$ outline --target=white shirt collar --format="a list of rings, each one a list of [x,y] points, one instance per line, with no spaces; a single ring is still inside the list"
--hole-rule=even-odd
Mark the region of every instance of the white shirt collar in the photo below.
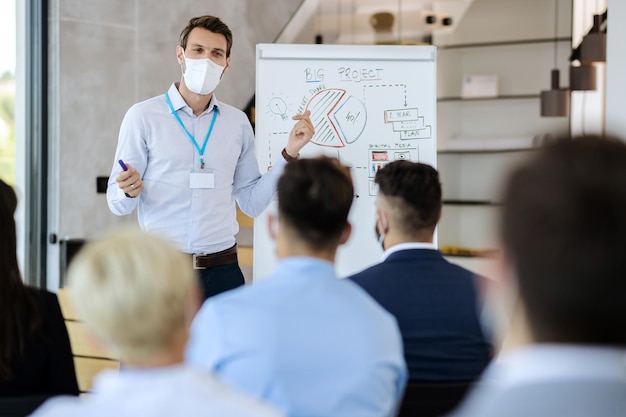
[[[181,82],[173,82],[168,90],[169,96],[173,107],[176,112],[181,109],[185,109],[188,114],[193,115],[193,110],[188,106],[178,89]],[[207,113],[211,111],[214,107],[219,109],[219,103],[214,92],[213,95],[206,110],[203,111],[203,113]]]
[[[382,261],[384,261],[392,254],[399,251],[416,249],[420,249],[437,250],[433,243],[427,242],[408,242],[404,243],[400,243],[393,246],[385,250],[382,256]]]
[[[589,346],[581,345],[536,344],[504,354],[489,367],[484,376],[486,382],[495,383],[499,387],[505,388],[516,385],[543,381],[593,379],[613,379],[626,381],[626,349],[622,348]]]

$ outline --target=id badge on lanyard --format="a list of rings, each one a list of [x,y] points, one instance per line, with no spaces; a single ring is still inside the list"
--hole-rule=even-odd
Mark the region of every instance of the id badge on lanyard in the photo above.
[[[215,188],[215,174],[214,169],[206,169],[203,155],[214,126],[218,113],[217,106],[213,110],[214,114],[211,123],[204,141],[202,147],[200,147],[194,137],[187,129],[173,107],[168,93],[165,94],[166,101],[171,112],[199,153],[201,165],[199,170],[195,170],[190,173],[189,182],[189,189],[211,189]]]
[[[190,189],[211,189],[215,188],[215,174],[213,169],[202,169],[202,170],[190,173],[189,184]]]

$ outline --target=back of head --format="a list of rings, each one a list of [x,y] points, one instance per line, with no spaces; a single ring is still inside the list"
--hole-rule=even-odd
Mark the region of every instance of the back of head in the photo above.
[[[508,181],[505,192],[501,232],[504,245],[516,279],[532,333],[536,341],[549,342],[626,345],[626,239],[626,144],[618,140],[589,137],[561,140],[540,151],[536,157],[515,170]]]
[[[336,249],[348,224],[348,216],[354,196],[354,190],[349,168],[342,165],[335,158],[319,157],[320,158],[295,160],[286,165],[285,170],[278,182],[278,205],[281,224],[286,226],[292,238],[297,239],[312,249],[317,250]]]
[[[169,243],[159,237],[133,230],[120,232],[103,239],[88,243],[72,261],[68,273],[72,301],[79,315],[99,338],[118,349],[126,362],[150,360],[153,356],[167,351],[180,337],[187,323],[187,304],[195,282],[195,277],[187,258]]]
[[[440,216],[442,204],[442,192],[438,172],[432,167],[425,164],[401,160],[392,162],[377,172],[375,181],[379,188],[379,196],[383,197],[388,204],[389,213],[403,229],[405,235],[417,235],[425,233],[432,235]]]

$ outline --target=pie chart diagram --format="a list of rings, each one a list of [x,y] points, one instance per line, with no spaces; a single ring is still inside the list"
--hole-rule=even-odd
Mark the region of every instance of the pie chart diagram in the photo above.
[[[307,103],[306,109],[311,111],[311,119],[316,132],[311,142],[321,146],[341,148],[356,141],[362,133],[365,127],[367,119],[367,113],[364,103],[355,97],[347,95],[345,90],[336,88],[329,88],[317,92]]]

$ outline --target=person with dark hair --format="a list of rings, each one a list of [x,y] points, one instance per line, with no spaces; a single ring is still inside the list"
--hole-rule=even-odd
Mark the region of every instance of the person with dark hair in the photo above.
[[[172,84],[166,93],[136,104],[128,110],[121,125],[115,158],[109,179],[107,194],[108,207],[116,215],[128,215],[137,207],[138,222],[142,230],[154,232],[170,240],[181,251],[188,254],[189,261],[199,273],[205,298],[244,284],[244,277],[238,263],[235,237],[239,227],[236,220],[236,204],[249,216],[254,217],[260,214],[273,198],[277,181],[286,163],[298,157],[301,148],[310,141],[314,133],[309,111],[293,117],[296,121],[282,154],[266,174],[261,175],[256,158],[254,134],[249,120],[242,111],[217,100],[214,91],[229,67],[232,42],[232,31],[218,17],[200,16],[191,19],[181,33],[176,51],[176,57],[182,72],[181,80]]]
[[[278,184],[278,215],[269,217],[269,229],[276,242],[278,262],[272,274],[249,287],[235,290],[206,301],[194,320],[186,358],[193,364],[216,372],[230,384],[269,402],[291,417],[306,416],[352,417],[357,416],[393,416],[406,381],[406,370],[402,355],[401,339],[395,319],[351,281],[336,279],[334,264],[337,248],[348,240],[351,232],[348,216],[354,196],[353,184],[349,170],[335,159],[322,157],[289,162]]]
[[[79,394],[71,348],[68,335],[56,295],[47,291],[28,287],[23,284],[16,255],[17,243],[14,215],[17,205],[17,197],[12,187],[0,180],[0,228],[2,235],[0,239],[0,397],[8,397],[63,394],[75,395]]]
[[[506,311],[510,314],[509,335],[527,335],[506,351],[488,367],[480,382],[454,416],[462,417],[521,416],[584,416],[605,417],[626,415],[626,240],[626,144],[619,139],[584,137],[562,139],[538,151],[534,157],[514,170],[505,187],[500,232],[502,243],[502,288],[499,299],[509,300]]]
[[[390,163],[376,173],[375,182],[378,186],[376,201],[376,221],[375,230],[385,251],[382,262],[348,277],[363,288],[397,319],[402,334],[405,358],[409,372],[409,379],[413,381],[471,381],[477,379],[492,358],[492,346],[483,333],[479,317],[479,299],[477,292],[476,277],[469,271],[447,261],[433,244],[433,236],[442,211],[442,191],[438,172],[429,165],[404,160]]]

